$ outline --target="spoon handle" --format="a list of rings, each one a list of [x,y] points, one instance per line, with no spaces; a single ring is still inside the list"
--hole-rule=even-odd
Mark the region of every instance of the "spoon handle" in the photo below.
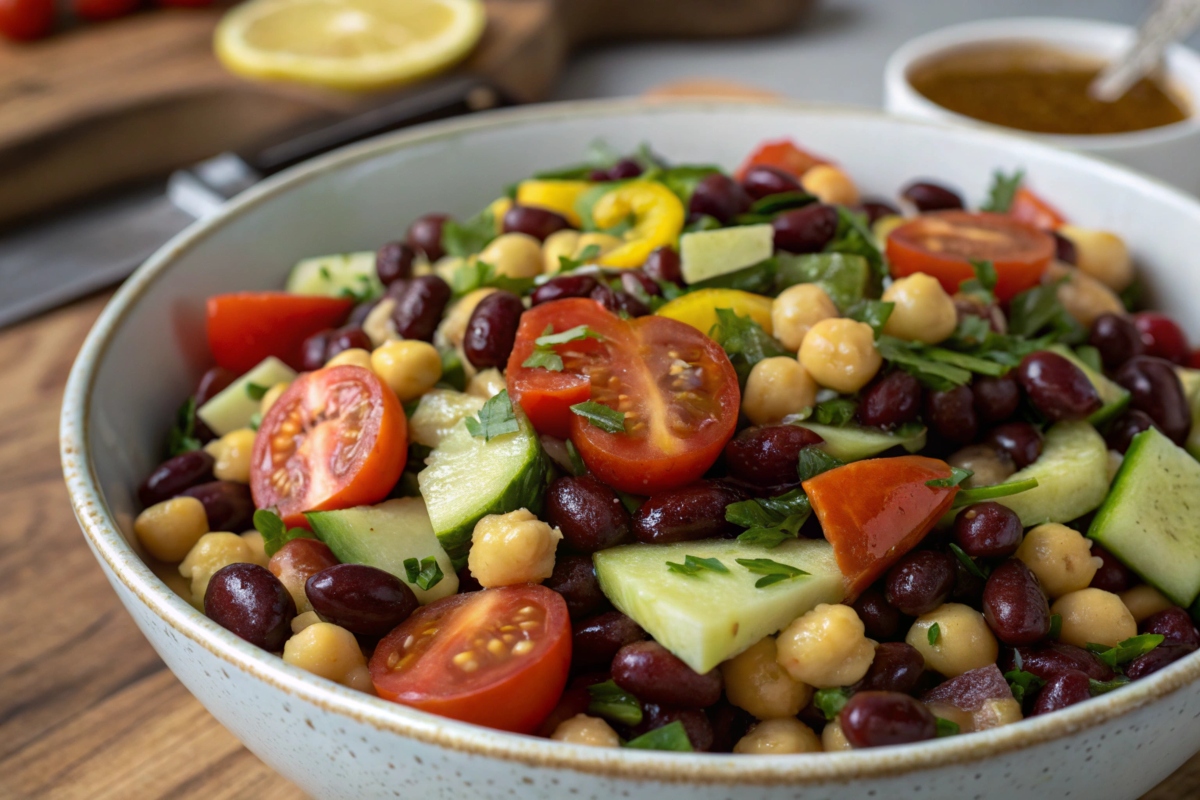
[[[1136,39],[1130,48],[1118,58],[1105,67],[1089,87],[1089,92],[1093,98],[1105,102],[1112,102],[1120,98],[1135,84],[1158,66],[1167,47],[1191,33],[1200,22],[1200,0],[1160,0],[1138,28]]]

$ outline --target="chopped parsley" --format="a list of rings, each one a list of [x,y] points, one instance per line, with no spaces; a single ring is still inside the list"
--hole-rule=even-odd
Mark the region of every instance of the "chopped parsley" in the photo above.
[[[729,573],[729,569],[717,558],[703,558],[691,555],[686,555],[682,564],[670,561],[666,562],[669,571],[690,576],[695,576],[705,570],[725,574]]]
[[[884,360],[897,366],[914,376],[923,384],[936,391],[944,391],[970,382],[972,373],[968,370],[930,358],[924,354],[925,347],[917,343],[906,342],[891,336],[885,335],[878,338],[876,348]]]
[[[603,336],[593,331],[585,325],[580,325],[559,333],[554,333],[552,325],[548,325],[541,336],[536,339],[534,349],[530,356],[523,362],[521,366],[532,368],[543,368],[551,371],[560,372],[565,368],[561,357],[554,348],[555,346],[585,339],[594,339],[603,342]]]
[[[1089,691],[1092,696],[1097,696],[1114,690],[1128,684],[1131,681],[1126,676],[1121,675],[1109,681],[1101,681],[1094,679],[1089,679]]]
[[[958,292],[970,295],[978,299],[986,306],[992,305],[995,301],[994,290],[998,280],[998,275],[993,263],[988,260],[972,260],[970,263],[975,273],[975,277],[961,283]]]
[[[1036,286],[1017,295],[1010,302],[1008,320],[1009,335],[1031,338],[1041,335],[1047,336],[1047,342],[1060,341],[1069,344],[1080,343],[1086,339],[1086,331],[1066,310],[1057,297],[1059,282]]]
[[[797,474],[800,482],[806,481],[823,473],[839,467],[844,466],[844,462],[827,453],[819,447],[814,445],[809,445],[799,451]]]
[[[718,321],[709,332],[709,336],[724,348],[743,385],[753,366],[766,358],[781,356],[795,356],[770,335],[756,322],[748,316],[742,316],[727,308],[718,308],[714,310]]]
[[[773,548],[789,539],[797,538],[801,527],[811,513],[811,507],[807,497],[801,489],[793,489],[785,494],[765,499],[753,499],[729,504],[726,508],[726,520],[745,529],[738,537],[739,542]]]
[[[419,561],[415,558],[409,558],[404,560],[403,564],[408,582],[414,584],[423,590],[429,590],[440,582],[445,577],[435,556],[429,556]]]
[[[637,725],[643,720],[643,710],[637,698],[619,688],[612,679],[587,687],[590,699],[587,713],[627,725]]]
[[[806,571],[788,564],[784,564],[767,558],[744,559],[734,559],[740,565],[747,569],[751,573],[763,576],[755,584],[756,588],[763,588],[780,582],[810,575]]]
[[[940,640],[941,632],[939,623],[935,622],[927,631],[927,635],[928,643],[932,646],[936,646]]]
[[[1087,643],[1086,648],[1112,669],[1116,669],[1122,665],[1150,652],[1163,642],[1165,637],[1160,634],[1142,634],[1122,641],[1115,647],[1109,647],[1101,644]]]
[[[462,224],[453,220],[445,220],[442,229],[441,242],[444,252],[449,255],[465,258],[481,251],[497,236],[495,218],[490,210],[486,209]]]
[[[955,543],[950,543],[949,548],[962,564],[967,571],[974,576],[984,580],[988,579],[988,571],[982,567],[958,545]]]
[[[573,475],[577,477],[587,474],[588,469],[572,440],[568,439],[565,442],[565,446],[570,463]]]
[[[252,400],[257,401],[261,401],[270,387],[251,382],[248,382],[245,387],[246,395]]]
[[[876,337],[880,336],[884,327],[891,315],[895,305],[893,302],[887,302],[879,300],[865,299],[857,302],[846,311],[846,316],[851,319],[868,324],[872,329]]]
[[[519,295],[525,294],[534,284],[533,279],[508,277],[497,273],[493,265],[478,259],[471,259],[457,268],[451,277],[451,287],[455,297],[461,297],[480,288],[493,288],[509,291]]]
[[[866,215],[853,212],[842,206],[837,206],[838,225],[834,238],[824,248],[825,253],[840,253],[861,256],[867,261],[873,275],[878,282],[885,275],[884,258],[868,225]]]
[[[203,445],[195,435],[196,411],[196,404],[195,397],[191,395],[177,411],[175,422],[168,435],[168,453],[172,457],[200,449]]]
[[[681,722],[676,721],[648,732],[625,743],[625,748],[686,752],[693,752],[693,747]]]
[[[1025,698],[1045,685],[1045,680],[1032,673],[1023,670],[1019,655],[1016,654],[1017,665],[1015,669],[1005,673],[1003,677],[1008,682],[1014,698],[1019,703],[1023,703]]]
[[[1060,638],[1062,625],[1062,616],[1059,614],[1052,614],[1050,620],[1050,628],[1047,635],[1049,639],[1056,640]]]
[[[944,478],[927,480],[924,485],[933,488],[945,488],[956,487],[974,474],[972,470],[964,469],[956,467],[951,467],[951,476]]]
[[[274,510],[260,509],[255,511],[252,519],[254,528],[262,534],[266,554],[271,557],[290,541],[301,538],[314,538],[311,532],[302,528],[287,528],[280,516]]]
[[[587,245],[576,257],[572,257],[564,255],[559,255],[559,270],[560,274],[576,270],[590,263],[600,256],[601,252],[600,246],[596,244]]]
[[[850,693],[846,688],[822,688],[813,693],[813,705],[820,710],[828,721],[834,720],[850,698]]]
[[[976,487],[960,490],[953,503],[953,508],[959,508],[979,502],[1015,495],[1032,489],[1038,486],[1037,478],[1027,478],[1018,481],[1014,481],[982,487]]]
[[[570,406],[572,413],[582,417],[595,427],[609,433],[625,433],[625,417],[623,413],[592,400],[583,402]]]
[[[980,211],[996,213],[1008,213],[1024,178],[1024,171],[1019,169],[1007,176],[1002,170],[996,170],[993,174],[993,180],[989,193],[988,200],[981,206]]]
[[[944,718],[936,717],[936,734],[937,738],[942,738],[959,734],[961,729],[958,723]]]
[[[835,398],[817,404],[812,413],[812,419],[819,424],[828,425],[834,427],[844,427],[851,422],[857,410],[857,404],[854,400],[847,398]]]
[[[487,400],[476,417],[467,417],[465,422],[468,430],[474,438],[482,438],[486,442],[499,436],[517,432],[519,425],[510,399],[506,390],[501,390],[498,394]]]

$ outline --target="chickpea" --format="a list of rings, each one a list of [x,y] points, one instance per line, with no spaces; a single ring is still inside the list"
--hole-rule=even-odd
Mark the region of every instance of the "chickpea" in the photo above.
[[[232,431],[211,443],[205,448],[214,459],[213,473],[215,478],[242,483],[249,483],[251,455],[256,435],[255,431],[249,428],[243,428]]]
[[[956,603],[947,603],[917,618],[906,636],[906,642],[917,649],[925,659],[926,667],[934,670],[948,678],[957,677],[965,672],[995,663],[998,656],[998,643],[981,614],[968,606]],[[930,630],[935,623],[939,627],[934,643],[930,643]]]
[[[1126,314],[1125,308],[1119,297],[1103,283],[1078,270],[1057,262],[1052,262],[1043,275],[1043,281],[1066,279],[1058,288],[1057,298],[1069,315],[1086,328],[1090,329],[1096,318],[1105,313]]]
[[[491,265],[497,274],[512,278],[532,278],[542,273],[544,264],[541,243],[535,238],[526,234],[513,232],[500,235],[487,245],[479,255],[479,260]]]
[[[371,368],[371,355],[367,350],[360,348],[350,348],[339,353],[328,360],[324,366],[329,367],[344,365],[356,366],[370,370]]]
[[[554,731],[550,738],[556,741],[579,745],[601,747],[620,747],[620,741],[619,736],[605,720],[581,713],[560,723]]]
[[[1139,623],[1154,614],[1172,607],[1173,603],[1154,587],[1146,584],[1134,587],[1120,594],[1120,598],[1137,623]]]
[[[290,382],[281,382],[273,385],[265,392],[260,402],[260,414],[265,415],[284,392],[290,386]]]
[[[1127,639],[1137,635],[1137,623],[1128,609],[1117,595],[1100,589],[1086,588],[1063,595],[1051,607],[1052,614],[1061,614],[1062,622],[1060,641],[1080,647],[1095,643],[1112,647]]]
[[[1021,706],[1014,698],[986,699],[979,708],[972,714],[973,722],[973,730],[980,731],[998,727],[1020,721],[1023,717]]]
[[[884,333],[905,340],[937,345],[952,335],[957,327],[957,314],[953,299],[945,291],[938,280],[924,273],[917,273],[894,281],[882,295],[884,301],[894,303],[894,307],[883,329]]]
[[[737,656],[723,663],[721,669],[726,695],[729,702],[763,720],[795,716],[811,700],[812,690],[810,686],[793,680],[777,661],[777,648],[774,638],[767,636]]]
[[[349,688],[372,695],[376,694],[370,671],[367,665],[365,664],[355,666],[346,674],[341,682]]]
[[[255,554],[249,544],[237,534],[226,532],[210,532],[202,535],[188,553],[179,566],[180,574],[191,581],[192,601],[196,607],[202,608],[207,587],[212,575],[225,566],[235,563],[257,563]]]
[[[561,531],[538,519],[525,508],[505,514],[484,516],[476,525],[472,535],[472,545],[468,558],[470,573],[486,588],[526,583],[539,583],[552,575],[555,559],[555,550],[562,537]]]
[[[250,562],[266,568],[269,562],[269,556],[267,556],[265,549],[265,541],[263,536],[258,530],[251,530],[241,533],[240,537],[248,547],[251,555]]]
[[[753,755],[771,755],[819,752],[823,750],[821,738],[809,727],[793,717],[764,720],[752,727],[748,733],[737,742],[733,749],[733,753]]]
[[[364,320],[362,327],[364,332],[371,341],[372,345],[377,348],[386,342],[399,339],[392,317],[396,304],[395,298],[384,297],[371,310]]]
[[[1038,578],[1050,598],[1056,598],[1087,587],[1103,562],[1100,558],[1091,555],[1091,542],[1078,532],[1059,523],[1048,523],[1036,527],[1027,532],[1015,555],[1026,564]]]
[[[789,350],[798,351],[806,334],[814,324],[822,320],[838,317],[838,309],[824,289],[816,283],[801,283],[787,288],[777,297],[772,306],[771,317],[774,336]]]
[[[812,167],[804,173],[800,180],[802,188],[807,192],[816,196],[822,203],[838,205],[853,205],[859,201],[859,193],[852,179],[844,172],[838,168],[827,164],[821,164]]]
[[[819,688],[847,686],[861,679],[867,672],[874,658],[876,643],[865,636],[865,627],[852,607],[839,604],[821,604],[792,622],[779,635],[777,642],[777,660],[792,679]]]
[[[1002,483],[1017,471],[1011,459],[1004,453],[989,445],[977,444],[970,445],[951,454],[946,460],[950,466],[970,470],[974,473],[961,484],[965,488],[990,486]]]
[[[754,424],[761,425],[779,422],[786,416],[814,405],[818,387],[806,369],[795,359],[785,356],[765,358],[755,365],[748,376],[742,399],[742,410]]]
[[[150,555],[161,561],[174,563],[182,560],[208,530],[207,517],[203,505],[198,499],[187,496],[179,496],[153,505],[141,512],[134,522],[134,531],[138,540]]]
[[[1089,229],[1067,224],[1060,227],[1057,232],[1069,240],[1076,248],[1076,267],[1083,273],[1099,281],[1115,292],[1121,292],[1134,281],[1134,268],[1125,242],[1117,235],[1108,231]]]
[[[799,361],[819,385],[844,393],[857,392],[875,376],[882,364],[882,359],[874,344],[874,331],[865,323],[840,318],[823,320],[814,324],[805,337],[799,352]]]
[[[848,741],[840,724],[840,718],[836,718],[827,723],[821,734],[822,749],[826,752],[832,752],[847,751],[853,749]]]
[[[547,237],[542,246],[544,271],[547,275],[557,273],[561,268],[560,257],[573,257],[577,250],[581,235],[579,231],[569,229],[565,229],[556,232]]]
[[[466,394],[488,399],[497,395],[507,387],[503,376],[497,368],[490,368],[477,373],[471,378],[466,387]]]
[[[471,315],[481,300],[497,290],[490,287],[484,287],[473,291],[465,295],[448,309],[435,334],[435,341],[439,346],[448,347],[458,347],[462,344]]]
[[[294,617],[291,623],[291,629],[293,634],[297,634],[306,628],[321,621],[315,611],[310,610],[301,613]]]
[[[358,667],[366,668],[366,660],[354,635],[346,629],[327,622],[317,622],[308,626],[288,639],[284,646],[283,661],[324,678],[344,684]]]
[[[371,368],[395,393],[402,403],[415,399],[434,387],[442,374],[441,356],[433,345],[419,340],[398,340],[383,344],[371,354]]]

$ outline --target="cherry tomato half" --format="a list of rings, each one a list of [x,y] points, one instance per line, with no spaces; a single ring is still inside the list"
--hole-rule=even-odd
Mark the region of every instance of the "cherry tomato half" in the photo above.
[[[241,292],[210,297],[207,302],[207,336],[211,352],[217,364],[238,374],[246,372],[268,356],[278,357],[298,371],[304,366],[301,349],[303,341],[314,333],[340,325],[349,313],[354,301],[349,299],[299,295],[282,292]]]
[[[566,605],[560,594],[539,585],[519,585],[453,595],[419,609],[378,644],[369,664],[373,683],[380,697],[443,716],[506,731],[532,734],[555,707],[566,683],[571,657],[571,629]]]
[[[537,430],[554,435],[568,434],[588,467],[604,482],[622,491],[647,495],[679,486],[699,478],[711,467],[734,432],[740,400],[737,377],[722,347],[688,324],[655,315],[624,321],[590,299],[574,298],[539,305],[523,314],[506,375],[510,396],[519,403]],[[584,339],[555,346],[565,368],[560,372],[522,365],[548,327],[561,332],[583,324],[604,339]],[[610,433],[571,411],[569,406],[589,399],[625,414],[625,432]]]
[[[1042,230],[1055,230],[1067,222],[1066,218],[1056,209],[1033,191],[1022,186],[1016,192],[1008,213],[1014,218]]]
[[[926,213],[894,229],[887,238],[886,251],[893,276],[902,277],[921,272],[936,277],[949,294],[955,293],[962,282],[974,277],[973,260],[992,261],[997,273],[996,297],[1003,302],[1037,284],[1055,252],[1054,238],[1049,234],[1006,215],[955,210]]]
[[[55,19],[55,7],[54,0],[0,0],[0,35],[13,40],[26,41],[37,39],[47,35],[53,30]]]
[[[307,527],[304,511],[338,509],[379,502],[390,492],[401,475],[407,458],[407,421],[395,393],[368,369],[348,365],[322,369],[299,376],[271,407],[263,419],[252,450],[250,485],[257,508],[275,507],[287,525]]]
[[[735,173],[737,180],[741,181],[749,169],[754,166],[770,166],[791,174],[798,179],[813,166],[830,163],[827,160],[806,152],[789,139],[781,139],[764,141],[751,153]]]

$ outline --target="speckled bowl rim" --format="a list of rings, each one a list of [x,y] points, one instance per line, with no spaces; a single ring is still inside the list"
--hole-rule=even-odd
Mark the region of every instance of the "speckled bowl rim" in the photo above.
[[[127,544],[101,494],[87,446],[90,397],[99,362],[123,322],[150,286],[170,270],[177,258],[245,212],[327,172],[342,169],[384,153],[492,128],[533,127],[560,119],[629,114],[650,116],[680,111],[735,115],[748,108],[888,121],[893,125],[940,129],[948,135],[994,144],[997,154],[1015,146],[1052,151],[1046,154],[1101,173],[1118,185],[1133,183],[1171,203],[1191,205],[1200,222],[1200,203],[1168,185],[1093,157],[1067,152],[1018,134],[898,118],[880,112],[780,101],[606,100],[552,104],[499,111],[423,126],[342,149],[279,174],[244,193],[211,218],[193,224],[158,251],[122,286],[94,324],[70,372],[61,417],[61,458],[72,505],[85,536],[100,562],[133,594],[176,633],[206,649],[225,664],[314,706],[384,731],[454,751],[538,767],[568,769],[610,778],[668,782],[765,786],[783,784],[802,786],[880,778],[976,761],[1027,748],[1090,728],[1159,700],[1200,677],[1200,654],[1193,655],[1140,682],[1059,712],[980,733],[913,745],[852,752],[780,756],[742,756],[664,753],[590,748],[495,731],[431,715],[353,691],[295,668],[216,625],[169,589]]]

